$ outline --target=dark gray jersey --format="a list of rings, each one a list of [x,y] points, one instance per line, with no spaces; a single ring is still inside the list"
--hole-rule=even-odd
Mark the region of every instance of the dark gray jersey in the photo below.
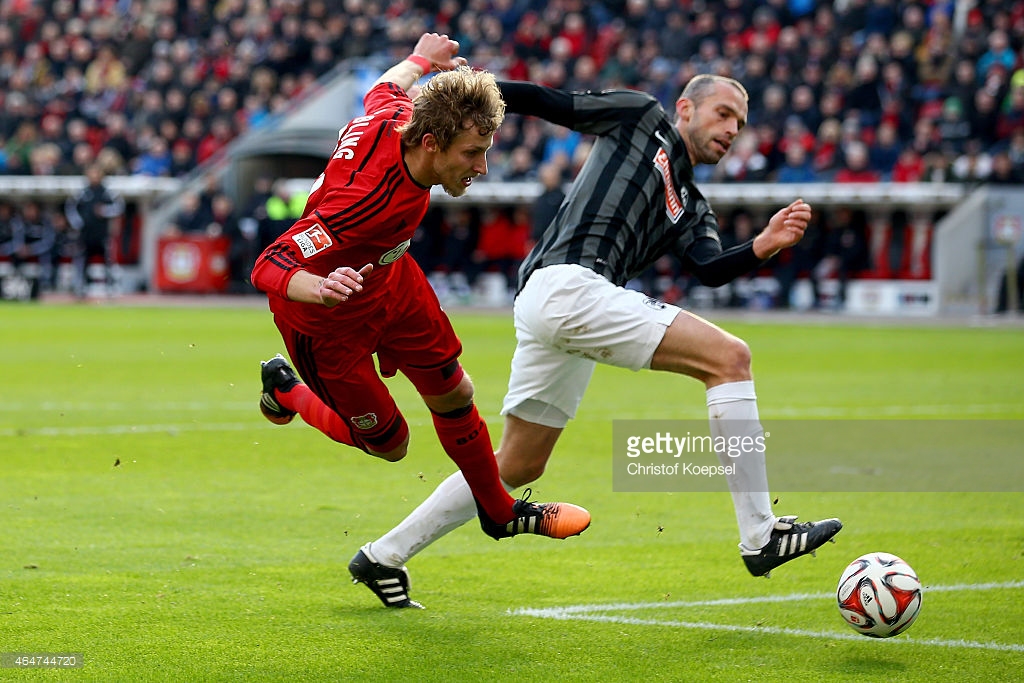
[[[578,264],[592,269],[619,286],[645,270],[663,255],[672,254],[685,261],[686,250],[700,237],[712,238],[721,250],[717,220],[708,202],[693,183],[693,169],[683,141],[665,111],[653,96],[637,91],[616,90],[597,93],[572,93],[572,120],[557,120],[577,131],[597,136],[591,153],[550,225],[518,271],[520,289],[534,270],[554,264]],[[530,112],[544,118],[544,111]]]

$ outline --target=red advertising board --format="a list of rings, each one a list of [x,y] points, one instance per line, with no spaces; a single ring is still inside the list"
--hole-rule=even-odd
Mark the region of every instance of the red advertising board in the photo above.
[[[156,273],[156,290],[163,292],[215,293],[224,291],[227,287],[229,274],[228,260],[229,239],[225,237],[210,238],[204,235],[186,235],[182,236],[160,238],[158,245],[158,255]]]

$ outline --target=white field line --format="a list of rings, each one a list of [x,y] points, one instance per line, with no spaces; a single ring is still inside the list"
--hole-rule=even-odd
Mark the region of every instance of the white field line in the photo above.
[[[831,418],[866,419],[888,417],[934,416],[946,415],[957,417],[1012,413],[1020,410],[1020,405],[1002,404],[978,404],[974,405],[886,406],[867,408],[832,408],[828,407],[761,410],[762,419],[798,419]],[[181,433],[187,432],[240,431],[254,428],[253,423],[207,423],[195,421],[175,424],[146,424],[64,427],[0,428],[0,438],[18,436],[82,436],[143,434],[165,432]],[[141,412],[168,412],[172,411],[206,413],[214,409],[251,412],[255,409],[252,402],[233,402],[218,404],[200,402],[123,404],[106,403],[99,407],[89,403],[59,403],[55,402],[34,406],[7,404],[0,408],[0,418],[6,413],[22,412],[53,413],[89,411],[93,413]],[[698,410],[693,412],[685,411],[674,419],[705,419],[707,414]],[[427,419],[407,414],[407,421],[415,426],[429,425]],[[648,419],[646,415],[633,415],[622,413],[616,415],[616,419]],[[489,421],[500,425],[497,417]]]
[[[978,417],[999,414],[1017,414],[1021,412],[1021,404],[954,404],[870,406],[853,407],[833,406],[801,407],[780,407],[765,405],[760,408],[761,419],[872,419],[905,417],[910,418],[926,417],[933,418],[947,417],[951,418]],[[660,420],[694,420],[706,418],[706,410],[696,407],[690,409],[683,407],[678,415],[656,418]],[[629,419],[634,420],[651,419],[649,411],[632,413],[628,411],[615,412],[615,419]]]
[[[510,615],[560,620],[572,620],[648,626],[658,626],[704,630],[802,636],[835,640],[864,642],[865,637],[860,634],[766,626],[748,626],[697,621],[665,620],[606,614],[610,612],[634,612],[642,610],[675,609],[714,606],[736,606],[756,604],[836,599],[833,593],[799,593],[790,595],[691,601],[595,604],[545,608],[519,608],[509,611]],[[978,649],[1024,653],[1024,644],[982,642],[959,639],[917,639],[906,635],[886,641],[894,643],[964,649]],[[925,587],[924,593],[1024,589],[1024,581],[997,583],[965,584]]]
[[[180,424],[146,424],[72,427],[47,427],[16,429],[0,428],[0,437],[31,436],[54,437],[95,436],[111,436],[162,433],[175,434],[186,432],[210,432],[247,431],[265,426],[261,423],[211,423],[195,422]],[[273,426],[267,423],[267,427]]]
[[[815,418],[871,418],[901,416],[935,416],[944,415],[955,416],[1017,413],[1021,411],[1021,404],[992,403],[978,404],[888,405],[852,407],[834,406],[783,407],[764,405],[760,411],[762,418],[786,419]],[[21,412],[86,412],[107,414],[121,412],[139,413],[176,411],[205,413],[212,410],[253,411],[255,401],[232,401],[222,402],[196,401],[174,402],[104,402],[98,405],[94,402],[48,401],[37,404],[30,404],[22,402],[7,402],[0,406],[0,415]],[[706,418],[707,412],[702,406],[688,409],[683,405],[678,416],[660,417],[656,419],[695,419]],[[634,414],[625,411],[616,413],[616,419],[647,419],[650,413]]]

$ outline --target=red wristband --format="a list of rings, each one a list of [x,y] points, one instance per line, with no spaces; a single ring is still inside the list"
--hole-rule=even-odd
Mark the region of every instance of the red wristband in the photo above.
[[[412,54],[406,58],[406,61],[410,61],[420,67],[424,75],[429,74],[432,70],[432,63],[426,58],[420,55]]]

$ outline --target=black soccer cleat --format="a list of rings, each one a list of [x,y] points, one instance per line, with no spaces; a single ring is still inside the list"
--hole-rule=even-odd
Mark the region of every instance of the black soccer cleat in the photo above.
[[[274,358],[261,362],[262,392],[259,405],[262,413],[268,420],[277,425],[284,425],[291,422],[296,413],[281,406],[275,398],[274,391],[286,393],[300,383],[294,371],[281,354],[277,354]]]
[[[778,517],[771,534],[769,542],[756,553],[741,555],[747,568],[752,575],[768,577],[772,570],[790,560],[806,554],[813,554],[816,549],[828,541],[834,542],[834,536],[842,529],[842,524],[838,519],[832,518],[814,522],[796,523],[797,516]]]
[[[504,524],[500,524],[491,520],[478,503],[478,515],[482,529],[488,535],[497,540],[525,533],[530,533],[560,539],[579,534],[589,527],[591,517],[588,511],[581,507],[567,503],[532,503],[527,501],[532,489],[526,489],[522,499],[514,501],[513,507],[514,519]]]
[[[388,608],[409,608],[424,609],[421,604],[409,598],[410,580],[406,567],[395,568],[382,565],[370,559],[363,549],[360,549],[349,564],[348,568],[352,577],[352,583],[364,583],[382,602]]]

